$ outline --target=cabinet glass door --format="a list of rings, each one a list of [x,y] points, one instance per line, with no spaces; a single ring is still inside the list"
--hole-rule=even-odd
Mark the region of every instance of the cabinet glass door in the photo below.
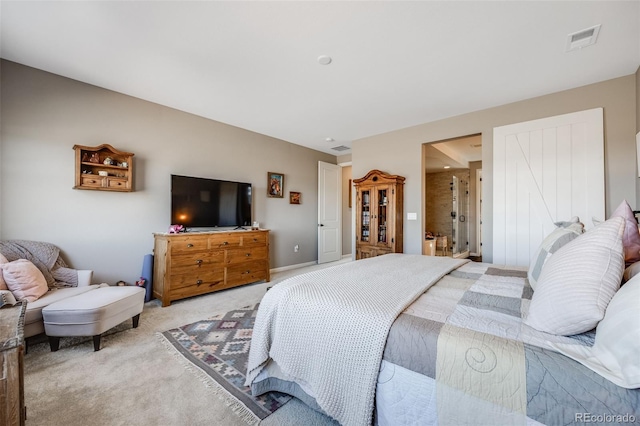
[[[371,194],[369,190],[362,190],[360,202],[361,204],[360,233],[360,240],[364,242],[370,241],[370,231],[371,217],[370,204]]]
[[[387,219],[388,201],[387,197],[388,193],[387,187],[383,189],[378,189],[377,192],[377,243],[387,244]]]

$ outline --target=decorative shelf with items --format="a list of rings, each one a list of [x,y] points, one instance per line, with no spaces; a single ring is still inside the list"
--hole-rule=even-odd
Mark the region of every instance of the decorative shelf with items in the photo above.
[[[400,176],[387,174],[378,170],[371,170],[364,178],[353,180],[356,191],[356,260],[394,252],[399,253],[403,251],[403,187],[405,178]]]
[[[106,191],[133,192],[133,153],[120,151],[107,144],[103,144],[95,147],[74,145],[75,155],[75,184],[74,189],[82,189]]]

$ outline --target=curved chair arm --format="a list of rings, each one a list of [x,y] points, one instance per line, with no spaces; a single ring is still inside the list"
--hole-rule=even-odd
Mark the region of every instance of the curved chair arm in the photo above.
[[[93,270],[77,270],[78,278],[78,287],[90,286],[92,280]]]

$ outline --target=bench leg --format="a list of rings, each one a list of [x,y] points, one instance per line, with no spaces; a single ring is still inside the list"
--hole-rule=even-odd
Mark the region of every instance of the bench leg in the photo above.
[[[54,336],[48,336],[51,352],[55,352],[58,351],[59,347],[60,337]]]
[[[133,328],[137,328],[139,324],[139,322],[140,314],[138,314],[131,318],[133,319],[132,320]]]
[[[94,351],[99,351],[100,349],[100,343],[101,335],[95,335],[94,337],[93,335]]]

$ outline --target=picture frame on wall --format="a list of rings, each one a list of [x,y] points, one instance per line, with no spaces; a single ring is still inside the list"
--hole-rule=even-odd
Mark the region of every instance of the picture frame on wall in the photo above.
[[[301,193],[299,192],[290,192],[290,204],[301,204]]]
[[[284,174],[280,173],[272,172],[268,172],[267,185],[267,193],[268,197],[275,198],[283,198],[284,178]]]

